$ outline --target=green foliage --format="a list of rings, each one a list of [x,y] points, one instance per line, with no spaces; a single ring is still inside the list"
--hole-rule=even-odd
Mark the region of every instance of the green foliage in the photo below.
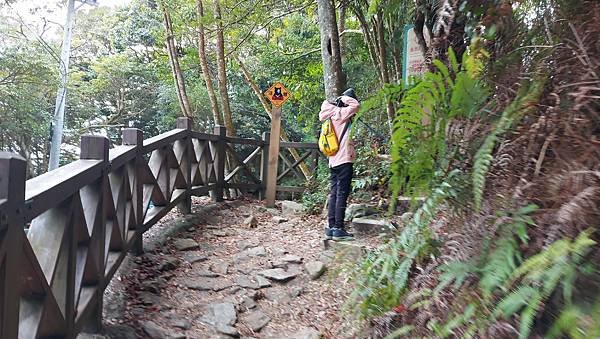
[[[359,141],[356,144],[356,150],[357,156],[354,165],[354,172],[352,184],[352,188],[354,192],[365,192],[369,190],[372,191],[381,187],[385,187],[390,177],[389,165],[388,161],[379,157],[378,150],[373,148],[369,142]]]
[[[559,317],[555,320],[552,326],[546,335],[550,339],[561,338],[565,335],[572,339],[600,338],[600,299],[597,299],[590,309],[586,309],[581,306],[573,305],[566,308],[561,312]]]
[[[314,177],[306,183],[307,191],[302,196],[302,204],[307,208],[307,212],[311,214],[316,214],[320,213],[328,197],[329,187],[328,177],[329,175],[329,171],[325,163],[320,163],[317,172],[316,180]]]
[[[53,99],[56,94],[56,82],[58,70],[54,66],[54,60],[47,55],[43,54],[43,48],[37,43],[30,44],[18,43],[0,49],[0,150],[18,153],[29,161],[28,172],[29,177],[43,173],[45,149],[43,141],[47,140],[53,111]],[[38,55],[41,57],[31,58],[31,55]]]
[[[446,338],[451,336],[455,336],[454,330],[459,327],[463,325],[471,320],[475,314],[476,309],[474,305],[469,304],[462,313],[458,313],[452,318],[443,324],[439,324],[436,319],[432,319],[427,323],[427,327],[435,334],[436,338]]]
[[[493,158],[493,151],[502,134],[506,133],[511,127],[515,123],[528,113],[535,105],[538,102],[546,81],[545,77],[540,76],[532,81],[524,80],[514,100],[503,112],[500,118],[486,138],[481,146],[475,155],[472,173],[472,182],[474,201],[477,209],[481,208],[486,179],[486,176],[490,168]]]
[[[493,247],[488,243],[484,244],[484,250],[480,258],[465,262],[454,261],[440,267],[441,273],[438,286],[434,290],[436,294],[451,284],[455,291],[459,289],[469,276],[474,275],[479,278],[479,286],[486,298],[490,298],[498,288],[503,288],[522,261],[520,250],[520,244],[528,244],[527,226],[535,224],[529,214],[537,210],[537,205],[528,205],[512,213],[505,215],[500,215],[498,221],[498,231],[499,239],[495,241]]]
[[[519,313],[520,317],[519,338],[528,339],[536,314],[559,285],[562,291],[562,296],[567,306],[571,305],[574,282],[585,256],[596,242],[590,238],[591,231],[584,231],[575,240],[565,239],[558,240],[539,253],[529,258],[519,267],[513,273],[507,287],[511,286],[515,289],[501,300],[493,314],[507,318]]]
[[[477,268],[475,264],[471,262],[466,262],[454,261],[440,267],[439,269],[441,273],[438,284],[434,290],[434,292],[436,295],[442,290],[448,286],[452,284],[452,288],[455,290],[459,289],[470,275],[477,271]]]
[[[430,191],[433,178],[449,171],[448,164],[452,159],[447,155],[455,153],[447,151],[446,136],[446,127],[450,119],[472,117],[489,96],[489,88],[477,77],[478,71],[468,68],[478,63],[464,61],[474,56],[468,53],[464,53],[463,68],[459,67],[454,52],[449,50],[450,69],[439,60],[433,61],[437,71],[426,73],[415,86],[403,92],[398,88],[387,89],[393,95],[401,95],[400,107],[394,121],[394,131],[392,137],[392,173],[391,188],[395,197],[402,192],[409,194],[422,194]]]
[[[469,275],[476,275],[479,279],[479,291],[485,296],[480,301],[484,309],[494,309],[490,315],[481,314],[476,321],[488,324],[499,317],[508,319],[518,314],[520,322],[519,331],[519,338],[527,338],[531,332],[531,328],[536,316],[548,299],[559,287],[566,305],[550,332],[555,337],[561,333],[576,333],[574,329],[587,326],[586,330],[592,334],[597,323],[585,324],[569,321],[579,316],[581,309],[571,304],[575,278],[582,273],[584,257],[596,242],[590,239],[590,231],[583,232],[574,240],[560,239],[537,254],[523,261],[519,249],[520,244],[526,244],[528,239],[526,228],[534,222],[528,214],[537,210],[535,204],[520,209],[511,216],[509,222],[505,222],[499,227],[500,237],[491,251],[484,251],[479,260],[479,265],[469,262],[452,262],[440,268],[442,272],[438,285],[434,291],[434,295],[454,282],[453,289],[458,290]],[[442,327],[432,327],[430,329],[440,336],[448,332],[440,332]],[[569,334],[573,339],[579,336]]]
[[[488,297],[498,288],[502,288],[504,284],[521,262],[522,260],[520,249],[520,244],[527,244],[528,239],[527,232],[527,226],[535,224],[529,214],[537,210],[537,205],[530,205],[517,210],[513,215],[509,215],[511,221],[500,225],[498,230],[500,237],[495,243],[494,249],[488,254],[482,258],[481,262],[484,264],[480,271],[480,280],[479,284],[485,296]]]
[[[406,290],[408,279],[414,264],[429,256],[435,249],[435,242],[431,237],[428,225],[435,216],[438,207],[444,199],[455,194],[455,190],[450,182],[441,182],[423,204],[414,214],[413,218],[407,222],[400,234],[368,255],[362,262],[357,271],[354,267],[352,279],[355,287],[346,304],[346,309],[354,311],[359,318],[368,318],[382,313],[397,305]],[[453,180],[458,173],[454,172],[448,176],[448,180]]]

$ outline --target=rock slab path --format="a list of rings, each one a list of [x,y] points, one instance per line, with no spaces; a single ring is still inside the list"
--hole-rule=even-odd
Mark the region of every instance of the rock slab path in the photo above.
[[[340,338],[352,332],[351,321],[342,318],[341,307],[349,292],[342,278],[332,273],[338,266],[332,253],[323,249],[322,222],[319,217],[303,215],[300,207],[294,204],[284,204],[285,215],[280,209],[265,209],[261,202],[252,200],[238,201],[214,204],[209,212],[184,217],[190,225],[183,225],[181,232],[172,235],[163,246],[158,246],[142,256],[133,258],[133,268],[118,277],[125,285],[125,310],[121,317],[106,320],[111,325],[129,327],[139,338]],[[195,201],[195,204],[208,204],[208,201]]]

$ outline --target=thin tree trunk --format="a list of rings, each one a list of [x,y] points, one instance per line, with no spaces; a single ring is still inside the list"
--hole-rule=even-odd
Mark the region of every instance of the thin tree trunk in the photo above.
[[[219,111],[218,101],[214,90],[213,83],[208,64],[208,60],[206,50],[206,39],[203,21],[204,13],[202,0],[196,0],[197,8],[197,19],[199,27],[198,38],[198,52],[202,71],[209,98],[214,123],[217,125],[223,125],[223,119],[222,115]]]
[[[214,0],[214,5],[215,17],[217,25],[217,53],[218,75],[218,84],[221,100],[225,125],[228,136],[235,136],[236,132],[233,124],[227,88],[226,63],[224,49],[224,36],[223,27],[220,4],[219,3],[220,0]]]
[[[332,100],[340,94],[346,88],[346,78],[343,72],[340,51],[339,35],[336,20],[336,14],[333,0],[317,0],[321,43],[321,51],[324,68],[324,76],[325,94],[327,99]]]
[[[183,115],[187,117],[193,117],[193,116],[186,90],[185,81],[179,62],[177,47],[175,41],[171,18],[168,9],[162,1],[161,6],[163,12],[163,16],[166,33],[166,43],[171,67],[177,91],[180,107]]]
[[[253,79],[250,73],[247,69],[244,64],[239,57],[235,57],[244,75],[246,81],[260,101],[264,109],[268,116],[272,119],[272,111],[268,101],[262,93],[259,87]],[[303,174],[308,181],[312,175],[310,170],[304,161],[299,165]],[[289,147],[289,151],[295,161],[299,161],[300,156],[296,149],[290,148]],[[289,137],[284,129],[281,129],[280,139],[285,142],[289,142]]]
[[[375,28],[377,36],[377,40],[379,52],[379,63],[381,68],[382,80],[384,84],[390,84],[390,79],[387,64],[386,45],[384,33],[384,29],[382,13],[383,12],[379,11],[375,19]],[[387,104],[387,109],[388,121],[390,128],[391,132],[393,128],[393,121],[395,117],[395,108],[392,101],[388,99]]]
[[[396,83],[399,83],[401,78],[402,78],[402,67],[401,54],[399,49],[395,47],[394,47],[392,51],[393,55],[394,68],[395,74],[394,79]]]
[[[395,76],[394,77],[395,82],[399,83],[402,76],[402,69],[401,52],[398,43],[400,41],[398,37],[397,31],[394,27],[390,26],[391,28],[391,39],[390,43],[392,44],[392,53],[394,69]]]
[[[363,14],[359,8],[354,8],[353,6],[353,10],[358,20],[362,30],[365,43],[367,46],[371,59],[376,70],[378,74],[380,81],[382,81],[382,75],[380,69],[379,62],[379,58],[377,52],[376,44],[374,42],[375,38],[372,35],[367,21]]]

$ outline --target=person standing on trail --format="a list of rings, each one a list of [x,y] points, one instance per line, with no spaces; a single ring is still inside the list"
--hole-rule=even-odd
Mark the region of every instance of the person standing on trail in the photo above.
[[[344,221],[346,206],[351,187],[351,181],[353,174],[353,166],[356,156],[354,145],[350,137],[349,129],[352,123],[352,117],[358,112],[360,105],[355,94],[353,89],[350,88],[343,92],[342,96],[337,98],[335,103],[331,103],[326,100],[322,103],[319,119],[323,121],[331,119],[332,124],[338,138],[339,148],[336,154],[329,157],[330,179],[330,191],[328,205],[328,226],[325,231],[327,239],[332,239],[336,241],[353,240],[354,235],[346,231]]]

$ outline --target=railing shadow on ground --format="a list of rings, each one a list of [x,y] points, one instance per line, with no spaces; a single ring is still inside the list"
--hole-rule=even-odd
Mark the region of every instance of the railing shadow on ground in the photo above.
[[[214,201],[222,201],[225,189],[257,192],[264,195],[268,166],[268,133],[263,134],[263,140],[227,137],[223,126],[216,126],[214,135],[193,131],[191,118],[179,118],[176,129],[146,140],[139,129],[123,129],[122,145],[109,150],[109,140],[101,136],[82,136],[80,160],[26,181],[26,161],[19,156],[0,151],[0,337],[4,339],[23,338],[74,338],[81,330],[100,331],[102,324],[103,292],[128,252],[143,253],[143,233],[176,206],[184,213],[191,212],[191,196],[210,195]],[[304,149],[305,153],[298,161],[292,162],[279,152],[283,162],[278,171],[278,181],[295,174],[300,163],[312,156],[311,169],[315,174],[319,156],[317,144],[312,143],[281,143],[281,149],[289,148]],[[305,188],[278,185],[278,191],[299,192]],[[226,172],[225,165],[229,155],[231,170]],[[254,150],[244,152],[248,146]]]

